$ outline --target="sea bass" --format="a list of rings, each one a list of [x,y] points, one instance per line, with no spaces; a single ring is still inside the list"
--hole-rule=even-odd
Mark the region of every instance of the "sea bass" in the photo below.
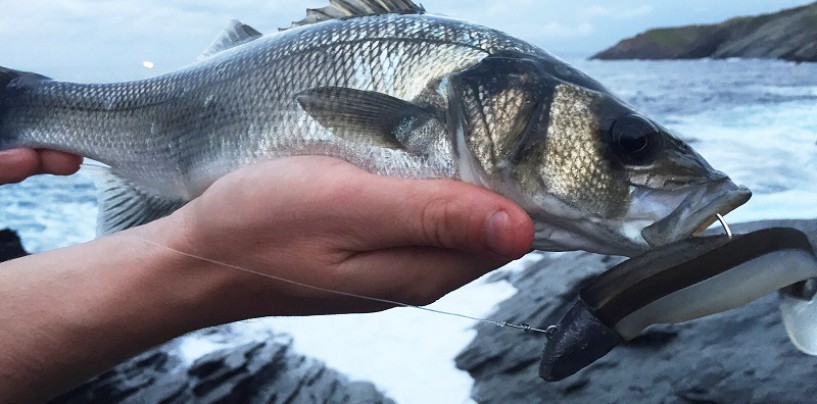
[[[410,0],[332,0],[326,8],[308,11],[307,18],[278,33],[265,35],[235,20],[194,65],[147,80],[108,84],[79,84],[56,81],[36,74],[0,68],[0,150],[18,147],[49,148],[83,155],[111,166],[107,175],[96,183],[101,192],[99,233],[107,234],[163,217],[204,192],[216,179],[241,167],[282,156],[323,155],[344,159],[376,174],[422,179],[445,178],[466,181],[495,191],[523,206],[536,224],[535,249],[554,251],[579,250],[629,256],[685,238],[712,223],[716,213],[724,214],[749,200],[751,193],[712,167],[689,146],[609,92],[602,85],[542,49],[491,28],[429,14]]]

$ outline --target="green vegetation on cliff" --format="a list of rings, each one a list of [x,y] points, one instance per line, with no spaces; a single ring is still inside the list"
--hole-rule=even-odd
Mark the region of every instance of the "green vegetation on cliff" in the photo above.
[[[806,6],[758,16],[734,18],[719,24],[709,25],[697,25],[674,28],[662,28],[649,30],[632,38],[626,39],[614,46],[593,56],[594,59],[672,59],[723,58],[741,57],[748,58],[771,58],[798,61],[817,61],[817,2]]]

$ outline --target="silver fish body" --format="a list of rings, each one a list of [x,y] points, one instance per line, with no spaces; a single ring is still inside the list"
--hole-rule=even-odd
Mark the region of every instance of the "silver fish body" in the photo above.
[[[499,192],[523,206],[537,223],[536,248],[556,251],[577,249],[629,256],[685,237],[748,200],[750,193],[713,169],[685,144],[608,92],[602,85],[539,48],[495,30],[457,20],[422,14],[423,9],[406,0],[394,1],[407,7],[395,11],[375,0],[332,1],[317,21],[267,36],[234,21],[204,59],[184,69],[148,80],[109,84],[77,84],[55,81],[32,74],[0,69],[0,150],[15,147],[51,148],[80,154],[111,165],[110,175],[98,183],[102,194],[100,231],[106,233],[141,224],[169,213],[201,194],[216,179],[236,169],[262,160],[291,155],[325,155],[341,158],[377,174],[416,178],[452,178],[474,183]],[[377,13],[371,15],[342,14],[347,4],[360,4]]]

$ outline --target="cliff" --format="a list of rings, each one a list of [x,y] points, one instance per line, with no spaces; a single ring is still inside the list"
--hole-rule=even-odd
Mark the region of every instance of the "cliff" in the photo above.
[[[711,57],[721,59],[734,57],[780,59],[800,62],[817,61],[817,2],[803,7],[785,10],[775,13],[749,17],[734,18],[719,24],[711,25],[697,25],[674,28],[662,28],[649,30],[632,38],[623,40],[616,45],[593,56],[593,59],[609,60],[628,59],[695,59]]]

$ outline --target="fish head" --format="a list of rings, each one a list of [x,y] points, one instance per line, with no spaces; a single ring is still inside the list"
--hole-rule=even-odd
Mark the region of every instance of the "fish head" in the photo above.
[[[749,200],[751,193],[747,188],[735,185],[725,174],[713,168],[687,144],[652,120],[640,114],[589,77],[557,59],[500,55],[488,59],[450,79],[449,99],[462,179],[490,188],[520,204],[532,217],[537,231],[533,248],[549,251],[581,250],[612,255],[635,256],[653,248],[687,238],[713,224],[717,214],[725,214]]]

